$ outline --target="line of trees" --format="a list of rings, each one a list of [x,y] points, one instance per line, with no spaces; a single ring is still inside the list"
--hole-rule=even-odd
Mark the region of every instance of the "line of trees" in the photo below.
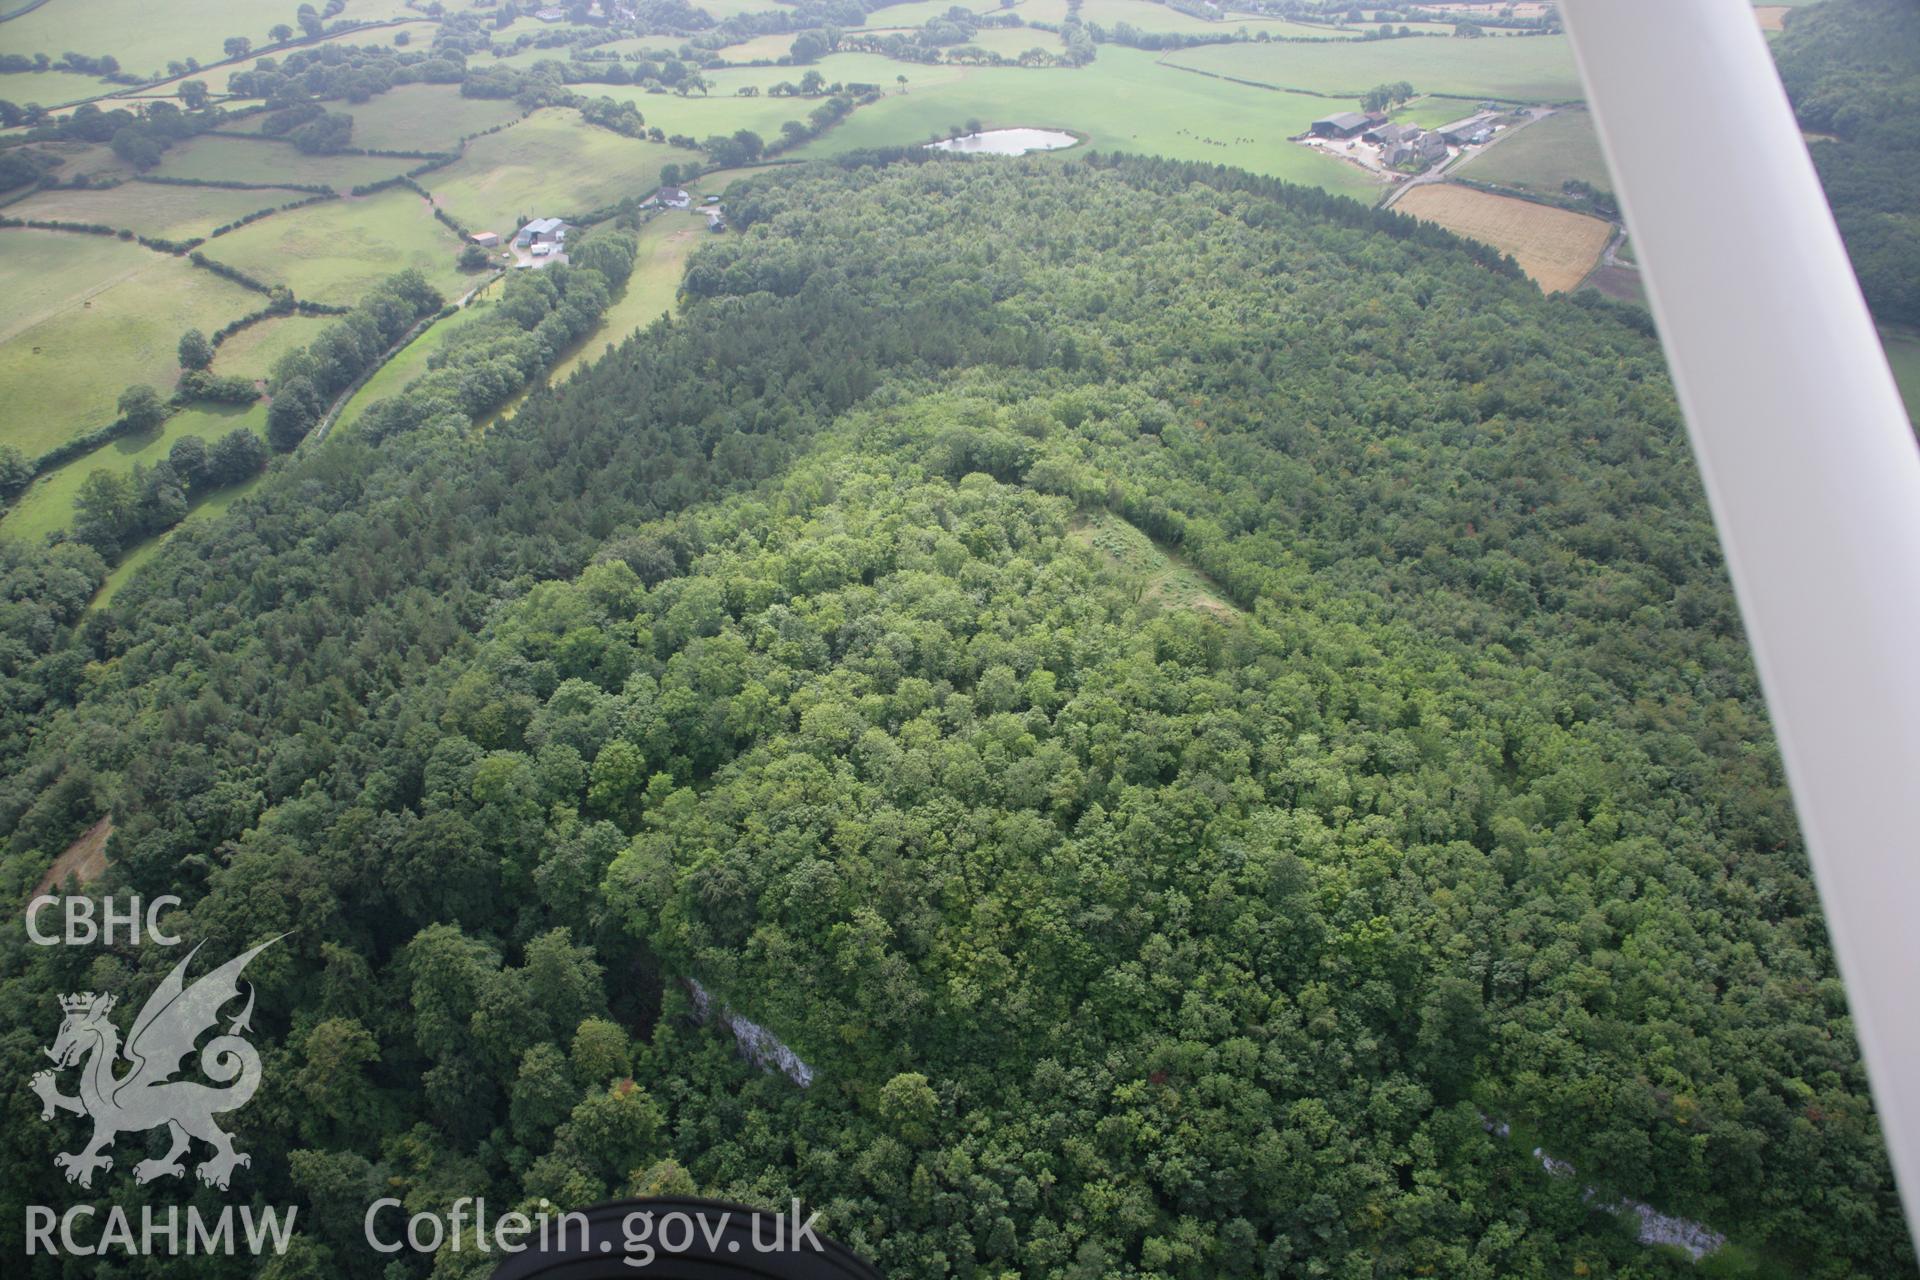
[[[292,451],[322,417],[332,400],[385,358],[390,348],[420,321],[443,308],[446,299],[416,270],[406,270],[384,280],[307,346],[287,353],[276,362],[269,376],[268,441],[277,452]]]

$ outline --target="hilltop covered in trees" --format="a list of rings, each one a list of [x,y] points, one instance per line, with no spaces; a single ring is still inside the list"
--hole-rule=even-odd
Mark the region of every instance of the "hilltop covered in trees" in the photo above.
[[[1092,156],[1067,163],[946,161],[799,170],[734,189],[731,235],[692,259],[681,320],[652,327],[479,436],[445,427],[457,379],[284,463],[226,518],[183,530],[73,636],[18,646],[0,808],[9,889],[22,895],[71,837],[109,811],[113,883],[187,899],[179,930],[217,954],[298,927],[250,971],[273,1094],[243,1113],[251,1195],[310,1206],[277,1276],[394,1274],[360,1242],[364,1204],[389,1193],[416,1207],[681,1189],[777,1205],[798,1194],[891,1276],[1689,1275],[1597,1206],[1625,1194],[1704,1220],[1818,1275],[1912,1276],[1911,1254],[1736,614],[1657,347],[1638,311],[1541,296],[1510,264],[1400,216],[1222,169]],[[0,1248],[55,1171],[27,1080],[56,992],[146,989],[170,957],[31,949],[8,940]],[[772,1030],[815,1068],[809,1089],[741,1062],[724,1034],[693,1023],[684,978]],[[83,552],[47,583],[46,637],[99,565]],[[1514,1124],[1582,1171],[1556,1179],[1494,1122]],[[490,1259],[446,1254],[436,1277],[484,1276]]]

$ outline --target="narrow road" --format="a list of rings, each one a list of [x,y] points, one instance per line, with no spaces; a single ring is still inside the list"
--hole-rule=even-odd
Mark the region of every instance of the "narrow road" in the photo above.
[[[441,313],[435,312],[419,321],[388,349],[377,363],[368,369],[335,399],[321,419],[295,449],[306,448],[323,442],[348,403],[384,367],[439,319]],[[498,280],[506,272],[497,271],[462,295],[455,305],[457,310],[464,310],[474,296]]]

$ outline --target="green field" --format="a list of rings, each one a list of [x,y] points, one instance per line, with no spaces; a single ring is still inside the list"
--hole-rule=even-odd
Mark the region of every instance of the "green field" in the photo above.
[[[789,56],[796,35],[789,33],[780,33],[760,36],[735,44],[726,46],[717,51],[718,56],[732,63],[744,63],[776,60]]]
[[[52,0],[40,8],[5,24],[5,48],[24,53],[44,52],[56,57],[68,49],[115,56],[127,73],[141,75],[163,72],[167,61],[194,57],[204,64],[224,60],[223,42],[230,36],[243,36],[262,46],[268,42],[268,29],[279,23],[293,24],[294,4],[266,4],[258,0],[167,0],[163,7],[148,0]],[[374,20],[391,17],[419,17],[400,0],[347,0],[341,19]]]
[[[1051,52],[1058,52],[1062,47],[1062,40],[1057,34],[1036,28],[1019,27],[1015,28],[981,28],[967,43],[999,54],[1004,57],[1015,59],[1028,50],[1038,48]]]
[[[286,284],[301,298],[334,305],[352,305],[376,282],[408,267],[420,270],[438,288],[453,298],[469,286],[455,264],[460,245],[455,233],[434,218],[426,202],[411,191],[391,190],[363,199],[329,201],[262,220],[214,241],[204,248],[208,256],[272,284]]]
[[[1884,328],[1881,333],[1888,360],[1907,406],[1909,415],[1920,426],[1920,332]]]
[[[472,141],[459,161],[422,178],[442,206],[472,229],[490,229],[506,235],[525,217],[577,214],[608,205],[628,196],[643,197],[657,187],[660,166],[692,157],[661,144],[638,141],[584,123],[572,108],[549,108],[535,113],[515,127]]]
[[[759,96],[746,98],[718,87],[708,96],[648,95],[634,88],[609,87],[606,95],[617,100],[634,100],[649,125],[661,127],[668,135],[683,134],[699,139],[748,128],[768,140],[778,135],[783,122],[803,119],[824,100],[817,98]],[[773,83],[783,80],[796,81],[804,70],[796,68],[770,67],[707,74],[718,83],[736,76],[749,76]],[[704,158],[692,152],[651,143],[654,173],[661,164],[699,162]],[[873,59],[887,67],[900,66],[885,59]]]
[[[1458,176],[1546,195],[1560,195],[1567,181],[1578,180],[1603,190],[1612,189],[1612,180],[1591,119],[1585,110],[1565,110],[1505,133],[1498,142],[1456,169]]]
[[[1080,18],[1110,28],[1123,21],[1143,31],[1162,33],[1215,33],[1227,38],[1242,28],[1252,34],[1264,31],[1275,37],[1342,40],[1358,38],[1359,30],[1344,30],[1326,24],[1297,22],[1249,13],[1231,13],[1217,21],[1192,16],[1152,0],[1083,0]],[[891,7],[877,11],[869,18],[873,25],[918,25],[933,17],[944,15],[947,6],[936,3]],[[1058,24],[1068,16],[1066,0],[1020,0],[1013,9],[1026,23],[1041,22]],[[996,6],[969,4],[980,13],[996,12]],[[922,17],[906,19],[908,13],[925,13]]]
[[[695,7],[705,11],[718,22],[724,22],[727,18],[741,14],[765,12],[780,7],[772,0],[701,0]]]
[[[108,145],[63,141],[49,141],[28,145],[21,150],[43,157],[57,158],[60,162],[54,171],[61,181],[70,181],[82,174],[105,181],[119,180],[131,175],[132,170],[114,154]]]
[[[868,14],[869,25],[873,27],[918,27],[935,18],[945,16],[954,5],[982,14],[993,12],[1000,8],[996,0],[910,0],[910,2],[882,7]],[[1037,0],[1025,0],[1014,10],[1029,20],[1036,16],[1032,9]],[[1064,17],[1064,0],[1051,0],[1057,5]],[[717,10],[710,10],[718,20],[721,16]]]
[[[303,154],[290,144],[233,137],[200,136],[169,148],[156,172],[161,176],[208,180],[329,186],[343,193],[353,187],[401,173],[419,162],[389,157]]]
[[[734,97],[740,87],[752,85],[764,92],[780,82],[797,83],[807,70],[818,70],[827,83],[864,83],[880,85],[893,92],[899,75],[906,75],[912,88],[960,79],[968,68],[941,64],[926,65],[897,61],[883,55],[863,52],[834,53],[809,66],[731,67],[702,72],[714,87],[705,98],[696,94],[684,99],[675,95],[646,93],[636,88],[594,86],[595,92],[607,92],[610,96],[631,98],[649,121],[674,131],[668,120],[677,114],[684,114],[688,102],[696,112],[703,101]],[[819,101],[798,98],[787,101],[784,119],[804,117]],[[1033,41],[1047,41],[1048,33],[1028,30],[1025,34]]]
[[[521,112],[510,100],[462,98],[456,85],[402,85],[361,104],[333,104],[354,118],[352,144],[357,147],[388,150],[455,151],[460,138],[516,118]]]
[[[0,97],[23,106],[34,104],[52,107],[97,97],[124,87],[95,76],[63,71],[45,71],[0,75]],[[0,42],[9,53],[18,47],[8,39]],[[47,51],[57,57],[62,50]],[[10,31],[10,26],[0,28],[0,32]]]
[[[290,315],[268,319],[252,325],[232,335],[217,349],[213,370],[216,374],[264,379],[276,361],[287,352],[310,344],[326,326],[334,322],[332,318]]]
[[[1390,113],[1394,122],[1417,125],[1424,128],[1435,128],[1451,123],[1474,113],[1476,101],[1454,97],[1429,96],[1418,99]]]
[[[1242,14],[1216,21],[1195,17],[1151,0],[1084,0],[1080,12],[1081,20],[1109,27],[1124,22],[1146,32],[1207,33],[1226,36],[1245,28],[1250,34],[1265,31],[1271,34],[1297,38],[1342,40],[1357,38],[1358,32],[1343,31],[1323,24],[1306,24]],[[1023,7],[1017,10],[1028,20],[1049,20]]]
[[[1236,166],[1370,200],[1380,187],[1358,168],[1286,141],[1327,110],[1325,101],[1160,68],[1152,53],[1108,45],[1092,65],[1079,69],[938,68],[953,78],[923,86],[916,78],[907,94],[891,93],[793,154],[804,158],[829,156],[855,148],[913,143],[944,133],[954,123],[977,118],[988,127],[1018,126],[1055,127],[1086,134],[1094,148],[1153,153]]]
[[[175,441],[191,435],[211,441],[242,425],[265,438],[266,402],[258,401],[250,406],[199,406],[176,413],[157,430],[137,436],[121,437],[35,480],[0,520],[0,536],[36,542],[48,534],[69,528],[74,515],[74,499],[87,476],[97,469],[129,474],[136,464],[149,468],[166,458]]]
[[[61,189],[41,192],[8,206],[7,213],[13,217],[103,224],[145,235],[175,240],[204,237],[213,229],[252,212],[302,198],[300,193],[276,190],[256,191],[161,185],[129,181],[115,188],[86,190]]]
[[[1284,88],[1341,97],[1358,97],[1374,84],[1405,79],[1421,92],[1521,102],[1579,101],[1585,95],[1565,36],[1493,37],[1480,39],[1420,38],[1357,42],[1212,44],[1165,54],[1164,64]]]
[[[0,321],[0,403],[6,406],[0,438],[34,457],[76,435],[110,424],[117,416],[116,400],[127,385],[146,383],[165,393],[178,377],[176,347],[181,332],[192,326],[210,332],[261,304],[259,296],[180,259],[112,238],[60,232],[9,230],[0,232],[0,296],[9,299],[4,321]]]
[[[497,66],[524,70],[542,61],[568,62],[571,58],[571,50],[565,46],[555,47],[531,47],[499,56],[482,54],[473,60],[473,65],[482,69]]]

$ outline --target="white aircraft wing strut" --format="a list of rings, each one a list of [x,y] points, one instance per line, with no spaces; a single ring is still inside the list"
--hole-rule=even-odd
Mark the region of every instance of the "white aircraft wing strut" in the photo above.
[[[1672,371],[1774,723],[1909,1224],[1920,1222],[1920,451],[1769,52],[1747,0],[1563,0],[1564,14]]]

